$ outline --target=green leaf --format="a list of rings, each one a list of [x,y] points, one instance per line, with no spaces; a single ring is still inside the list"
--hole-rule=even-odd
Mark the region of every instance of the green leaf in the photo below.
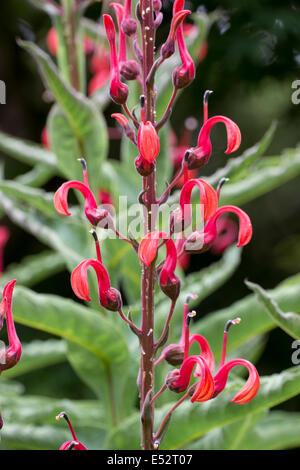
[[[245,280],[245,282],[248,288],[254,292],[259,300],[265,308],[266,311],[276,324],[289,334],[291,336],[296,339],[300,339],[300,315],[292,312],[285,313],[280,309],[278,305],[264,289],[257,284]]]
[[[18,202],[11,199],[0,192],[1,196],[0,201],[0,205],[5,211],[9,218],[23,229],[27,231],[37,238],[46,245],[59,252],[70,270],[74,270],[75,265],[82,261],[83,257],[90,255],[90,248],[93,244],[86,228],[84,222],[80,220],[81,215],[70,217],[62,217],[58,216],[54,218],[47,218],[33,209],[24,206]],[[76,212],[72,208],[72,213]]]
[[[47,123],[51,145],[51,147],[57,156],[60,168],[65,176],[79,180],[82,180],[82,167],[78,159],[82,156],[78,141],[69,122],[68,118],[60,106],[54,104],[48,116]]]
[[[243,440],[257,423],[266,415],[266,411],[264,410],[261,412],[250,414],[243,420],[239,420],[228,425],[214,429],[198,440],[194,441],[188,446],[188,450],[237,450]]]
[[[187,401],[180,405],[173,415],[170,426],[161,446],[162,450],[187,448],[191,443],[215,428],[229,424],[247,417],[279,404],[300,393],[300,367],[294,367],[277,374],[261,378],[261,385],[258,394],[252,401],[245,405],[238,405],[230,402],[241,386],[240,381],[233,382],[218,396],[208,402],[193,404]],[[138,440],[139,418],[138,414],[121,423],[118,429],[113,432],[106,444],[106,448],[137,449],[139,445]],[[157,410],[155,421],[158,425],[173,405],[169,404]]]
[[[38,187],[42,186],[48,182],[52,177],[56,175],[55,171],[41,164],[37,164],[32,170],[16,177],[14,180],[21,184],[34,187]]]
[[[250,171],[247,177],[234,183],[229,183],[225,185],[221,192],[220,205],[225,205],[230,204],[239,206],[253,200],[262,195],[269,192],[277,187],[282,185],[293,178],[300,174],[300,148],[290,151],[276,158],[272,161],[272,165],[262,167]],[[265,157],[264,161],[268,161],[269,157]]]
[[[73,428],[89,426],[88,427],[104,429],[106,425],[104,408],[98,400],[80,400],[58,399],[48,397],[24,395],[21,396],[5,396],[1,397],[2,413],[3,421],[9,424],[15,422],[37,425],[42,424],[51,424],[55,421],[55,417],[62,411],[64,411],[71,417]],[[57,429],[63,428],[66,424],[63,420],[57,423]]]
[[[115,321],[105,318],[97,312],[89,308],[83,306],[69,299],[65,299],[58,296],[35,293],[29,289],[21,287],[16,287],[14,295],[14,304],[13,306],[14,318],[16,322],[53,334],[77,343],[90,351],[98,357],[106,368],[112,365],[121,363],[127,359],[128,355],[128,349],[125,341]]]
[[[54,207],[53,200],[53,193],[48,193],[44,190],[23,185],[15,181],[1,180],[0,183],[0,191],[1,191],[8,196],[13,198],[23,203],[28,204],[33,207],[34,207],[46,215],[56,215],[57,213]]]
[[[244,436],[238,447],[239,450],[274,450],[287,449],[299,447],[300,443],[300,413],[280,411],[272,411],[260,422]]]
[[[257,300],[254,293],[234,303],[229,307],[209,314],[194,324],[193,331],[203,335],[210,343],[216,359],[221,358],[222,340],[225,323],[230,319],[237,317],[241,318],[240,324],[230,330],[228,337],[228,351],[235,349],[256,336],[267,332],[274,328],[276,324],[265,312],[263,305]],[[299,276],[292,277],[289,284],[287,281],[282,283],[270,292],[271,297],[276,301],[283,310],[300,311],[300,280]]]
[[[277,123],[273,122],[261,140],[256,144],[252,147],[248,149],[239,157],[235,157],[229,158],[228,162],[225,167],[221,168],[217,172],[210,176],[206,179],[209,184],[216,186],[221,179],[225,177],[230,179],[237,177],[247,168],[255,162],[258,158],[262,156],[269,146],[272,140],[277,127]]]
[[[78,140],[81,151],[80,157],[84,157],[87,161],[91,186],[93,190],[98,189],[98,181],[101,174],[101,164],[106,158],[108,144],[108,140],[105,121],[93,102],[73,89],[63,80],[49,56],[33,43],[18,40],[18,43],[25,49],[32,54],[37,61],[42,71],[44,77],[54,96],[66,114],[75,135]],[[76,178],[79,173],[74,174],[70,167],[69,178]],[[62,163],[61,159],[58,163],[61,168]],[[78,155],[74,155],[74,159],[78,158]]]
[[[14,422],[16,423],[6,423],[1,431],[0,449],[33,450],[58,450],[63,442],[70,440],[70,433],[68,429],[60,429],[56,426],[35,426],[28,424],[20,423]]]
[[[7,379],[14,378],[19,376],[36,370],[42,368],[65,361],[66,359],[66,342],[61,340],[49,339],[51,340],[36,340],[26,344],[22,344],[22,358],[16,366],[6,371],[1,378],[5,380]]]
[[[16,137],[11,136],[0,131],[0,150],[6,154],[22,162],[32,166],[32,165],[41,164],[46,167],[53,170],[57,170],[57,162],[55,154],[45,149],[40,145],[30,142],[21,139]]]
[[[2,377],[1,375],[0,392],[0,396],[7,396],[9,397],[21,395],[23,394],[25,389],[24,385],[18,382],[10,380],[2,380],[4,376],[4,373]]]
[[[118,376],[126,370],[129,353],[127,344],[121,330],[118,326],[115,319],[109,319],[90,309],[70,300],[51,295],[37,294],[25,288],[16,288],[14,296],[13,312],[15,321],[31,327],[42,330],[68,340],[79,346],[78,350],[72,347],[73,357],[71,363],[77,362],[77,368],[81,366],[89,368],[89,364],[83,365],[85,356],[80,354],[80,347],[85,349],[90,353],[87,357],[91,361],[91,354],[95,355],[91,368],[96,363],[98,369],[97,373],[102,372],[100,377],[98,393],[111,397],[114,390],[118,390],[120,380]],[[69,355],[71,354],[69,344]],[[108,407],[107,412],[111,411]]]
[[[19,284],[29,287],[50,277],[65,269],[65,263],[60,254],[50,251],[46,251],[41,253],[23,258],[19,264],[14,263],[8,266],[0,278],[0,283],[3,287],[10,279],[16,278]]]

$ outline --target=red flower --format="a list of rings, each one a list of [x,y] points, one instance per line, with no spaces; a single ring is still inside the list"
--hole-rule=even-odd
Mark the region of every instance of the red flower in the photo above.
[[[114,24],[112,19],[110,15],[105,14],[103,17],[105,30],[109,43],[110,47],[111,59],[111,74],[110,95],[113,100],[118,104],[125,104],[127,99],[128,93],[128,89],[127,85],[120,82],[119,71],[119,61],[117,56],[116,43],[116,33]]]
[[[171,231],[178,232],[178,227],[180,230],[186,229],[191,223],[191,197],[193,188],[196,186],[200,189],[200,202],[203,221],[206,221],[212,217],[215,213],[217,208],[218,202],[217,194],[211,186],[202,179],[191,179],[185,183],[181,191],[179,203],[180,207],[172,213],[170,220],[170,225]]]
[[[21,344],[16,332],[12,312],[12,300],[13,292],[16,280],[12,280],[6,284],[3,291],[2,300],[0,304],[0,329],[2,328],[4,316],[6,318],[6,322],[9,342],[9,347],[5,349],[5,355],[3,359],[0,364],[0,374],[5,370],[9,369],[13,367],[17,364],[20,359],[22,351]]]
[[[188,10],[177,9],[176,13],[175,14],[173,10],[173,15],[170,28],[169,34],[167,39],[165,43],[162,45],[161,50],[161,57],[163,61],[175,53],[175,44],[176,34],[179,27],[183,21],[186,16],[192,12]]]
[[[213,377],[214,361],[211,351],[207,342],[206,358],[203,354],[196,356],[189,356],[185,354],[185,357],[180,370],[174,370],[167,375],[166,384],[171,391],[178,392],[182,392],[186,390],[190,382],[193,371],[195,367],[195,377],[200,377],[200,379],[195,385],[193,389],[193,394],[191,398],[191,402],[200,401],[198,402],[206,401],[217,396],[225,388],[230,370],[234,367],[240,365],[244,366],[248,369],[249,375],[247,382],[235,396],[231,401],[238,404],[246,404],[255,397],[259,389],[260,383],[258,372],[253,364],[246,360],[242,359],[235,359],[225,363],[227,336],[229,328],[232,324],[238,324],[240,319],[229,320],[226,324],[224,334],[222,356],[218,372]],[[199,335],[186,335],[190,344],[185,343],[185,347],[188,352],[191,342],[191,336],[199,337]]]
[[[4,248],[9,238],[10,234],[10,233],[9,229],[5,226],[0,226],[0,273],[3,273],[4,271],[4,264],[3,260]]]
[[[61,412],[60,414],[56,416],[56,420],[58,420],[62,418],[64,418],[68,424],[70,430],[73,438],[73,440],[67,441],[62,444],[59,450],[87,450],[87,448],[81,443],[77,440],[74,430],[70,421],[66,413],[65,412]]]
[[[215,240],[217,235],[217,220],[222,214],[230,212],[235,213],[239,218],[239,225],[238,242],[237,247],[245,246],[249,243],[252,237],[252,226],[251,221],[248,215],[244,211],[237,207],[228,205],[220,207],[215,213],[208,221],[204,229],[204,242],[205,246],[211,246]]]
[[[208,365],[210,370],[214,370],[214,358],[208,343],[204,337],[200,335],[189,335],[189,324],[191,317],[195,315],[195,312],[188,313],[188,304],[191,298],[195,299],[198,297],[195,295],[188,295],[185,302],[184,309],[183,323],[182,327],[181,338],[177,344],[171,344],[162,350],[161,356],[160,356],[155,363],[155,366],[164,360],[173,365],[178,365],[182,364],[184,360],[188,357],[189,348],[193,342],[197,342],[200,347],[201,355],[206,361]]]
[[[173,72],[172,79],[173,77],[173,84],[176,89],[181,89],[187,86],[194,80],[195,76],[195,66],[193,61],[187,50],[184,39],[183,24],[181,23],[178,28],[176,35],[179,51],[181,57],[182,65],[176,68]],[[184,6],[184,0],[175,0],[173,8],[173,14],[174,16],[182,10]]]
[[[86,163],[84,159],[80,159],[83,167],[84,183],[74,180],[64,183],[60,187],[56,192],[54,196],[54,205],[56,209],[59,214],[69,216],[71,215],[68,209],[68,193],[70,189],[75,189],[79,190],[84,197],[85,201],[84,209],[86,217],[92,225],[96,226],[101,221],[107,219],[108,215],[107,211],[99,209],[98,208],[96,200],[90,188],[88,183],[88,179]]]
[[[71,282],[72,288],[76,296],[82,300],[91,301],[89,294],[88,273],[88,268],[92,266],[97,276],[99,295],[99,303],[105,308],[112,311],[120,311],[122,304],[122,300],[119,291],[111,287],[108,273],[102,263],[99,242],[95,231],[93,229],[92,233],[95,239],[97,256],[97,260],[89,259],[82,261],[73,271],[71,275]]]
[[[180,279],[175,275],[175,271],[177,263],[177,250],[174,242],[166,232],[150,232],[141,241],[139,245],[138,255],[140,260],[149,267],[157,255],[159,240],[163,239],[166,246],[166,257],[161,269],[160,278],[160,288],[167,296],[174,300],[178,297],[180,290]]]
[[[141,157],[149,163],[154,162],[158,155],[160,150],[160,145],[158,136],[156,130],[151,122],[147,121],[148,122],[141,122],[139,127],[138,134],[138,147]]]
[[[185,239],[186,243],[184,245],[184,238],[180,235],[180,243],[181,253],[200,252],[207,250],[214,242],[217,236],[217,220],[222,214],[230,212],[235,214],[239,217],[238,247],[244,246],[248,244],[252,237],[252,225],[249,216],[241,209],[235,206],[223,206],[217,209],[220,187],[216,193],[210,185],[203,180],[189,180],[182,188],[180,196],[180,208],[173,212],[170,219],[170,226],[171,230],[178,231],[178,224],[180,229],[183,230],[189,226],[191,222],[191,194],[193,187],[197,184],[200,189],[200,202],[203,213],[201,214],[204,222],[206,222],[203,230],[198,230],[193,232]]]
[[[241,141],[241,134],[238,126],[230,119],[224,116],[217,116],[207,119],[207,92],[204,96],[204,115],[205,113],[204,123],[199,133],[198,138],[197,147],[188,149],[185,158],[189,169],[199,168],[207,163],[212,153],[212,147],[210,139],[210,132],[213,126],[218,123],[224,123],[227,131],[227,148],[225,152],[226,154],[234,152],[239,148]]]

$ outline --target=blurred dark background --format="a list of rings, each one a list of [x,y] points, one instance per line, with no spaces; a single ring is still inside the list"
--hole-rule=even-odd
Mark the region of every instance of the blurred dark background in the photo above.
[[[179,135],[182,128],[182,117],[194,116],[201,121],[203,92],[207,89],[213,90],[209,105],[209,115],[220,114],[228,116],[238,123],[242,134],[241,152],[259,141],[274,119],[278,121],[276,133],[266,155],[279,155],[283,149],[295,147],[300,141],[300,107],[291,103],[292,81],[300,78],[300,3],[295,1],[257,0],[248,1],[238,0],[196,2],[186,2],[186,6],[194,11],[199,7],[209,12],[217,8],[222,11],[222,18],[212,26],[208,38],[208,50],[205,59],[197,68],[197,80],[185,91],[184,99],[179,99],[176,111],[172,117],[172,125]],[[203,314],[227,306],[249,293],[243,282],[246,277],[268,288],[274,287],[282,280],[300,271],[300,205],[299,190],[300,176],[265,196],[259,198],[244,207],[252,219],[255,234],[250,245],[244,249],[242,264],[230,281],[214,295],[205,300],[200,308]],[[7,88],[7,104],[0,106],[0,129],[11,134],[38,142],[50,107],[45,98],[44,88],[32,59],[16,45],[16,37],[24,34],[31,35],[45,49],[45,36],[51,26],[48,16],[35,9],[25,0],[12,0],[1,3],[0,28],[0,79],[5,81]],[[89,392],[79,382],[70,368],[65,363],[35,374],[28,374],[23,380],[31,393],[75,397],[89,396]],[[270,374],[291,366],[291,338],[277,328],[269,334],[266,350],[258,365],[261,374]],[[36,253],[43,248],[36,240],[10,223],[8,219],[2,219],[0,224],[9,226],[11,235],[5,251],[5,265],[20,261],[25,255]],[[72,296],[67,273],[63,273],[35,287],[37,291]],[[217,167],[225,164],[228,157],[224,156],[225,132],[224,139],[216,144],[217,157],[209,163],[208,172],[212,173]],[[10,178],[24,171],[26,167],[11,159],[6,160],[6,176]],[[195,258],[189,270],[195,270],[217,259],[211,253]],[[27,340],[48,337],[39,332],[21,327],[21,336]],[[284,404],[285,409],[299,409],[300,400],[296,398]],[[163,0],[166,21],[165,28],[172,3]],[[94,6],[87,12],[90,17],[98,18],[98,9]]]

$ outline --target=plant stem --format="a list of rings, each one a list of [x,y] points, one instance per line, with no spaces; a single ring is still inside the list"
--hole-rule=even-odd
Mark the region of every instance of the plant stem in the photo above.
[[[151,401],[153,396],[154,384],[154,304],[155,282],[155,263],[153,262],[150,267],[143,266],[141,291],[142,311],[142,332],[140,340],[141,355],[140,370],[140,403],[142,412],[146,398],[149,397],[149,411],[146,418],[141,419],[141,446],[143,450],[153,450],[153,435],[154,407]],[[140,4],[142,20],[141,24],[142,28],[143,48],[143,91],[145,98],[145,116],[147,121],[154,123],[155,117],[153,88],[151,84],[147,85],[146,80],[154,62],[154,48],[155,36],[152,0],[141,0]],[[143,189],[147,191],[146,204],[146,210],[144,213],[144,229],[145,233],[154,231],[156,225],[155,214],[153,218],[152,211],[156,202],[156,176],[155,170],[147,177],[143,177]]]
[[[80,87],[80,83],[77,56],[76,31],[76,19],[75,4],[74,0],[63,0],[63,9],[64,11],[63,16],[65,41],[66,41],[69,70],[72,85],[75,90],[79,91]]]

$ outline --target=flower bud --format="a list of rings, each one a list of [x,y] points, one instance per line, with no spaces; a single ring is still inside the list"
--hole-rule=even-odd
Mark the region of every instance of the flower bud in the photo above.
[[[180,386],[176,386],[176,387],[172,385],[175,380],[180,376],[180,372],[179,369],[174,369],[167,374],[165,382],[166,385],[169,390],[174,392],[176,393],[180,393]]]
[[[160,144],[158,136],[153,124],[149,121],[146,122],[141,122],[138,133],[138,147],[140,154],[144,159],[150,163],[154,162],[158,155],[160,150]]]
[[[140,72],[140,68],[138,64],[135,60],[128,60],[126,61],[121,63],[120,66],[120,75],[126,80],[134,80],[139,76]]]
[[[135,166],[137,171],[141,176],[145,177],[150,175],[153,171],[155,167],[155,162],[151,162],[150,164],[147,160],[145,160],[140,156],[135,159]]]
[[[127,35],[128,36],[134,35],[136,33],[137,29],[137,22],[134,18],[130,17],[126,17],[122,22],[121,25],[123,33]]]
[[[108,310],[113,311],[120,311],[120,310],[122,306],[122,300],[120,292],[116,289],[114,288],[110,288],[106,295],[101,298],[101,305]]]
[[[180,293],[181,285],[181,281],[176,275],[174,280],[172,280],[168,279],[168,282],[164,284],[163,285],[161,281],[160,283],[160,287],[163,293],[172,300],[175,301],[178,297]]]
[[[162,7],[162,3],[161,0],[153,0],[153,8],[156,12],[160,11]]]
[[[170,347],[165,349],[164,356],[164,358],[170,365],[175,366],[181,365],[183,361],[184,357],[184,351],[182,347],[178,344],[174,344]]]

